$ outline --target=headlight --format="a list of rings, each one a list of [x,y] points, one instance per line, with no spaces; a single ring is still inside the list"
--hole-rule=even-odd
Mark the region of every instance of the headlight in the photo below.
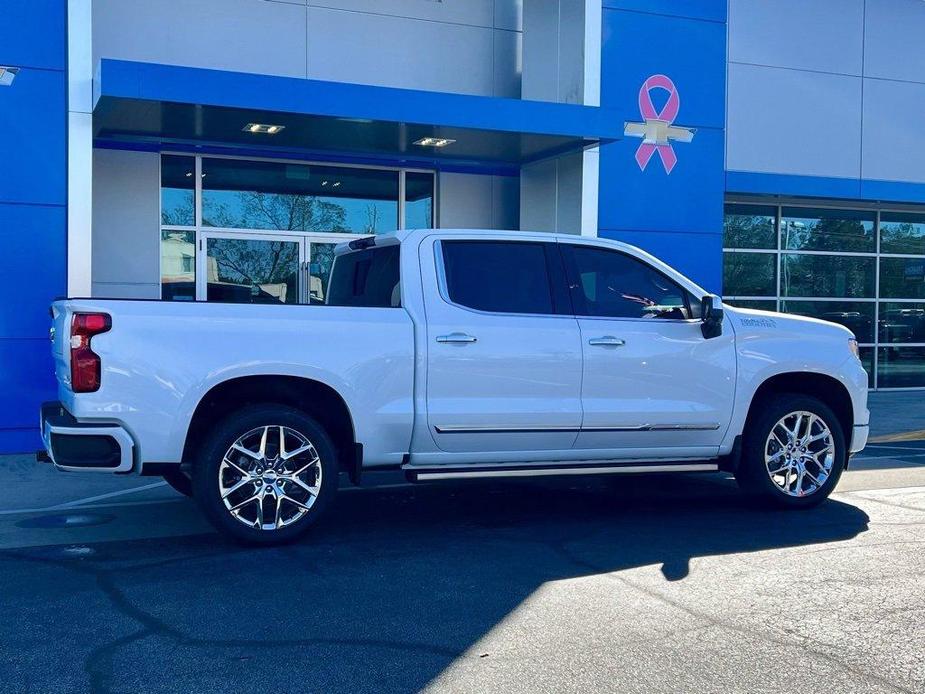
[[[858,342],[855,338],[849,338],[848,342],[850,351],[856,358],[860,360]]]

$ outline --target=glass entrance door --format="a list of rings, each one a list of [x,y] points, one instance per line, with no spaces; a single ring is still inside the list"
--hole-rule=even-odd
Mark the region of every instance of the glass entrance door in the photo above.
[[[344,238],[319,236],[253,234],[208,232],[201,235],[200,251],[197,258],[196,299],[201,300],[240,303],[280,303],[295,304],[304,303],[319,304],[324,302],[336,245],[343,242]]]

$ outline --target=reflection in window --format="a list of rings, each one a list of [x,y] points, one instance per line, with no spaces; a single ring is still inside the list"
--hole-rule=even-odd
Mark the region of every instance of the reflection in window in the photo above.
[[[330,274],[335,255],[334,251],[337,244],[312,241],[310,245],[309,278],[309,303],[316,304],[324,304],[326,300],[326,293],[328,289]]]
[[[887,302],[881,302],[879,308],[879,342],[898,343],[925,343],[925,303]]]
[[[363,234],[380,234],[398,229],[398,172],[300,164],[204,158],[202,162],[203,204],[203,225],[211,227],[292,231],[341,232]]]
[[[240,303],[299,303],[298,289],[299,241],[287,241],[223,238],[208,238],[206,242],[207,284],[207,300]]]
[[[925,298],[925,258],[880,258],[880,297],[885,298]]]
[[[733,306],[739,308],[760,310],[767,311],[777,311],[777,302],[775,299],[761,300],[729,299],[728,303]]]
[[[925,347],[880,347],[878,351],[878,364],[877,368],[878,386],[883,388],[898,387],[925,387]]]
[[[725,205],[723,247],[730,248],[776,249],[777,245],[775,229],[776,207],[734,204]]]
[[[853,332],[857,340],[862,343],[872,343],[874,339],[874,324],[875,304],[871,302],[804,301],[783,301],[781,306],[783,312],[813,317],[843,325]]]
[[[194,231],[177,231],[161,230],[161,292],[163,300],[180,300],[191,301],[195,300],[196,289],[195,284],[195,269],[196,235]]]
[[[434,177],[433,173],[407,172],[405,178],[405,228],[411,229],[434,228],[433,214],[434,196]]]
[[[751,253],[725,252],[724,257],[723,280],[723,290],[726,295],[733,296],[774,296],[777,291],[777,278],[776,273],[777,255],[770,253]]]
[[[788,250],[813,250],[859,252],[874,252],[876,248],[874,232],[875,212],[786,207],[782,209],[781,228],[781,248]]]
[[[781,296],[865,298],[874,296],[875,278],[875,258],[869,257],[818,255],[783,254],[782,259]]]
[[[687,292],[674,282],[661,273],[637,259],[615,251],[608,251],[586,246],[567,245],[563,244],[562,248],[569,277],[569,285],[575,289],[572,294],[575,312],[580,315],[633,318],[660,318],[683,319],[689,317]]]
[[[165,226],[195,226],[195,157],[164,155],[161,159],[161,223]]]
[[[881,253],[912,254],[925,255],[925,216],[918,214],[887,212],[882,212],[880,217]]]

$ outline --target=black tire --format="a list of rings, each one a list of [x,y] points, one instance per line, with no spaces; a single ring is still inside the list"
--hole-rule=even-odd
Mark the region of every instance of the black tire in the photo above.
[[[334,446],[323,427],[303,412],[284,405],[265,404],[245,407],[222,420],[205,439],[193,467],[193,494],[207,518],[220,533],[237,541],[249,544],[270,545],[291,542],[303,535],[325,512],[337,490],[339,469]],[[268,480],[265,476],[244,484],[240,491],[228,496],[230,506],[236,505],[242,497],[271,489],[276,483],[292,500],[279,502],[284,510],[273,509],[275,494],[270,496],[270,513],[302,514],[290,524],[274,529],[259,529],[257,513],[263,513],[267,508],[264,501],[255,501],[233,514],[223,499],[220,484],[220,474],[223,482],[230,476],[229,487],[245,479],[239,470],[253,477],[263,464],[268,470],[282,463],[272,461],[274,435],[279,438],[278,427],[286,427],[288,437],[294,432],[305,439],[312,445],[320,461],[304,474],[311,474],[312,478],[300,478],[314,488],[317,481],[316,473],[319,466],[321,481],[314,496],[290,481]],[[241,437],[258,435],[263,427],[271,427],[267,437],[266,457],[262,463],[251,455],[236,454],[235,466],[224,463],[226,454]],[[299,500],[310,507],[297,506],[293,500]],[[302,465],[307,458],[300,458]]]
[[[185,470],[180,469],[179,465],[176,469],[164,474],[163,478],[174,490],[187,497],[193,497],[192,480],[190,474]]]
[[[742,489],[777,507],[791,509],[802,509],[814,507],[826,499],[837,485],[847,461],[847,442],[841,423],[830,408],[815,397],[800,394],[784,393],[775,395],[759,404],[761,408],[750,416],[743,437],[742,456],[735,477]],[[814,484],[813,478],[806,478],[800,485],[803,495],[794,495],[797,491],[796,473],[788,477],[779,473],[775,481],[765,462],[766,447],[772,455],[779,453],[785,457],[788,452],[785,447],[769,441],[773,427],[790,413],[808,412],[821,419],[830,432],[833,447],[831,471],[819,485]],[[810,453],[827,449],[827,438],[809,445]],[[807,471],[817,477],[821,477],[822,468],[813,462],[806,466]],[[798,446],[792,452],[792,456],[799,456],[802,448]],[[789,495],[784,489],[785,485],[790,491]]]

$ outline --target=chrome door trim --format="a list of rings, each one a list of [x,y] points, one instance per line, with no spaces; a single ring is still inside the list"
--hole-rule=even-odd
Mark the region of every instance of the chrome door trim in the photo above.
[[[429,471],[413,471],[414,477],[418,481],[449,479],[552,476],[571,475],[620,474],[656,472],[714,472],[718,470],[718,463],[690,463],[688,464],[652,464],[586,467],[575,466],[565,467],[546,467],[531,469],[524,468],[507,470],[499,469],[481,470]],[[412,471],[413,467],[404,469]]]
[[[510,434],[515,433],[559,433],[582,432],[622,432],[645,431],[714,431],[720,429],[720,424],[716,423],[706,424],[653,424],[614,426],[577,427],[566,426],[560,427],[527,426],[517,427],[474,426],[456,425],[439,425],[433,426],[437,434],[448,434],[461,433],[465,434],[484,433]]]

